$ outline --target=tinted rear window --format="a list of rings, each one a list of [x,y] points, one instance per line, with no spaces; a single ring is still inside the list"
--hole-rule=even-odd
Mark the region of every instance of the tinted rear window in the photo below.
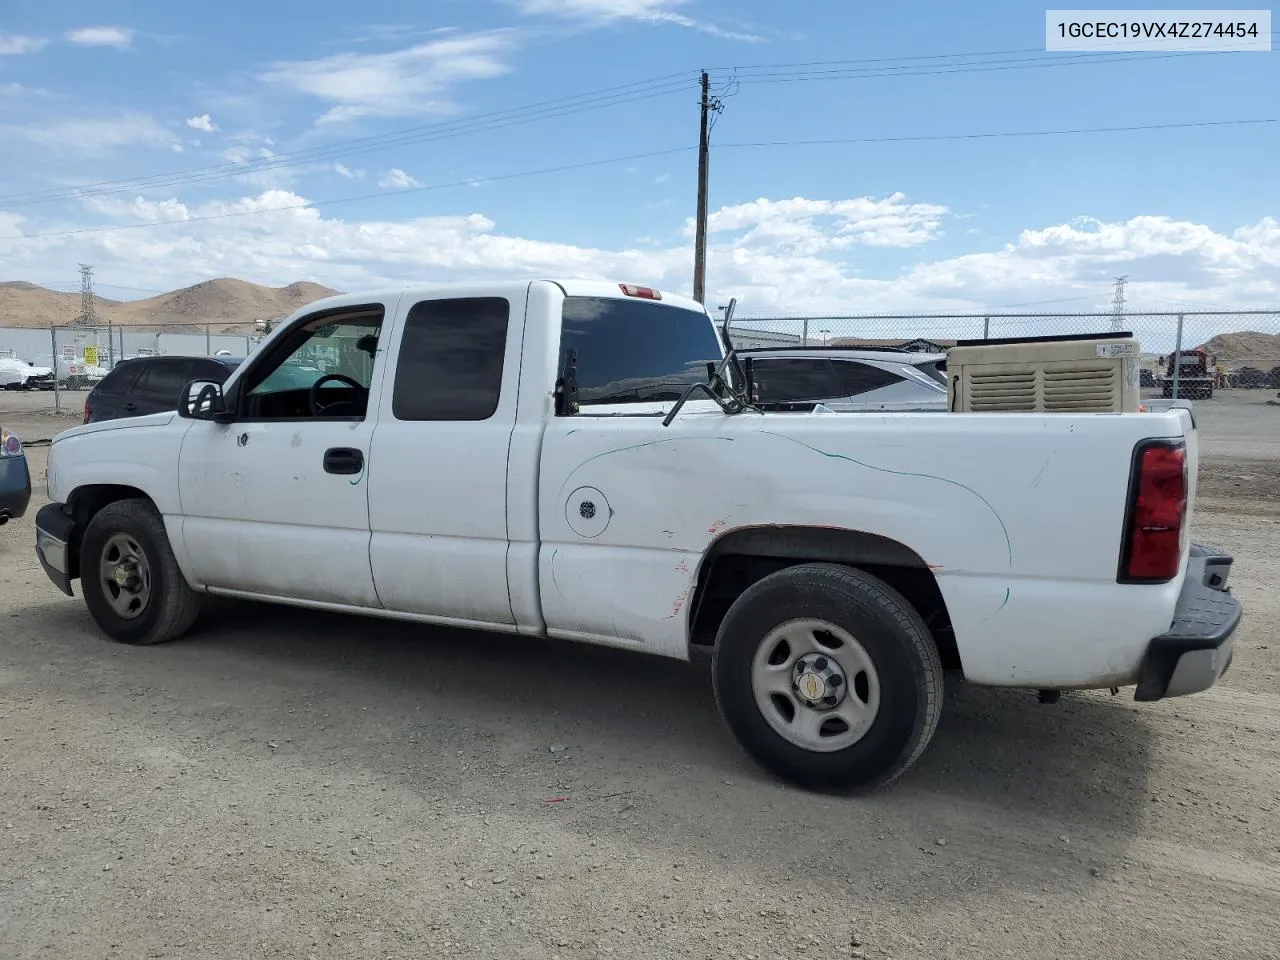
[[[157,360],[146,365],[135,386],[135,392],[140,392],[160,402],[176,404],[183,388],[188,380],[187,373],[189,365],[186,361],[176,360]]]
[[[102,380],[96,388],[101,391],[122,394],[130,392],[135,384],[142,365],[137,362],[122,362],[113,368]]]
[[[722,354],[712,323],[704,313],[657,302],[606,298],[569,297],[564,301],[560,362],[562,369],[568,349],[576,350],[580,405],[676,400],[693,383],[707,381],[706,363],[720,361]]]
[[[872,365],[855,361],[837,361],[835,365],[846,393],[850,396],[856,396],[870,391],[902,382],[904,378],[894,373]]]
[[[836,399],[845,392],[838,380],[829,360],[825,358],[774,358],[753,360],[753,376],[760,401],[764,403],[794,403]]]

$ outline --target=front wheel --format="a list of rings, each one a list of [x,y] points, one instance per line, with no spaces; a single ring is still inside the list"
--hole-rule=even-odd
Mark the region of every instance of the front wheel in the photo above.
[[[941,710],[944,678],[937,649],[919,613],[891,586],[862,571],[833,564],[804,564],[777,572],[750,586],[732,605],[721,626],[714,649],[713,672],[716,699],[723,717],[743,748],[768,770],[798,785],[822,790],[884,786],[898,778],[917,761],[934,734]]]
[[[130,644],[154,644],[177,638],[191,628],[199,611],[199,597],[188,584],[177,564],[160,514],[149,500],[138,498],[112,502],[94,515],[86,528],[80,550],[81,587],[88,610],[100,629],[112,640]]]

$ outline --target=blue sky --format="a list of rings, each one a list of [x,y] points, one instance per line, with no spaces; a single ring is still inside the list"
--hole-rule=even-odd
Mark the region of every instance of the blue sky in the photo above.
[[[708,69],[725,104],[713,131],[710,293],[739,296],[745,313],[993,308],[1030,303],[1081,310],[1107,304],[1113,275],[1128,273],[1130,302],[1146,306],[1280,304],[1279,123],[995,139],[757,146],[758,142],[867,139],[1280,119],[1276,54],[1080,55],[1044,53],[1044,5],[1009,2],[982,5],[688,0],[448,0],[424,2],[137,3],[10,4],[0,28],[0,278],[74,285],[77,262],[93,262],[102,294],[124,298],[226,275],[277,285],[307,278],[344,289],[385,282],[560,274],[603,276],[689,289],[699,69]],[[491,178],[668,150],[668,154],[528,177]],[[561,101],[606,89],[608,98]],[[116,182],[92,195],[85,185]]]

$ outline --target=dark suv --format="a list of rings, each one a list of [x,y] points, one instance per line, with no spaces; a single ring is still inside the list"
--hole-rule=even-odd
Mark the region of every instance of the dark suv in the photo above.
[[[212,357],[156,356],[122,360],[90,391],[84,406],[84,423],[88,423],[176,410],[184,385],[195,379],[224,383],[243,358],[218,356]]]

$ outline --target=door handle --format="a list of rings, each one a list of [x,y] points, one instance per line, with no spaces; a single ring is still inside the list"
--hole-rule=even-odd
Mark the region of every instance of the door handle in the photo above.
[[[363,454],[360,450],[352,448],[331,448],[325,451],[323,461],[324,471],[333,474],[358,474],[363,467],[364,461]]]

